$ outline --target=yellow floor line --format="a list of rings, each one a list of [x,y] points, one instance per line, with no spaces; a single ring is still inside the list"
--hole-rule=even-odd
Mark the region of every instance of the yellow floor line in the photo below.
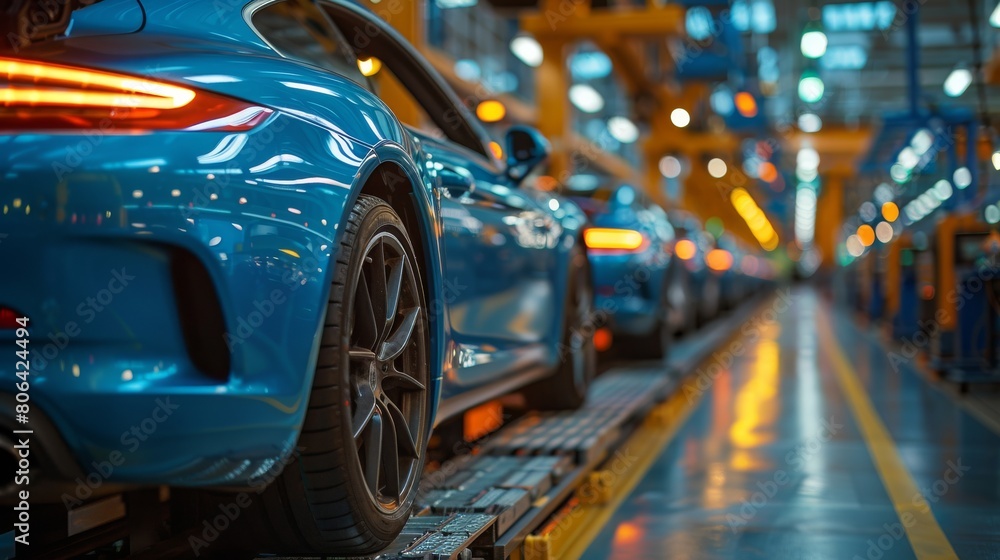
[[[920,499],[921,494],[918,486],[903,463],[894,442],[867,395],[866,390],[844,354],[829,325],[833,317],[823,308],[817,321],[821,340],[832,363],[835,376],[845,395],[876,467],[916,556],[920,560],[958,557],[925,500]]]

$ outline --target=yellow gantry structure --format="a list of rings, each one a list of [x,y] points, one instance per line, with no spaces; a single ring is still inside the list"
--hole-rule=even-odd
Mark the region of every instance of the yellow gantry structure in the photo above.
[[[530,106],[508,95],[491,95],[505,104],[509,121],[536,125],[554,144],[550,173],[563,182],[582,165],[643,186],[653,199],[668,207],[676,203],[705,220],[714,215],[722,220],[726,228],[753,247],[762,244],[733,204],[731,194],[736,188],[746,192],[756,203],[763,200],[756,181],[746,177],[734,163],[739,160],[740,138],[725,129],[709,130],[677,127],[669,120],[670,111],[680,107],[692,115],[709,94],[705,83],[663,83],[649,79],[646,43],[685,35],[685,9],[678,4],[649,0],[645,6],[593,9],[590,0],[539,0],[539,8],[520,17],[521,30],[532,34],[542,47],[544,58],[536,73],[536,106]],[[642,143],[643,168],[639,170],[573,131],[573,109],[567,96],[572,82],[566,59],[580,41],[591,41],[611,58],[615,71],[627,93],[648,105],[640,111],[649,124],[649,133]],[[809,135],[792,129],[780,139],[786,152],[794,155],[801,147],[811,147],[820,154],[823,189],[817,208],[815,243],[826,263],[832,262],[844,213],[843,206],[844,188],[855,175],[856,161],[867,151],[870,140],[869,130],[826,129]],[[424,38],[424,0],[389,2],[367,0],[369,6],[424,52],[430,62],[458,89],[461,96],[481,100],[485,87],[460,80],[453,72],[454,61],[445,54],[428,47]],[[689,163],[682,178],[684,187],[679,201],[666,201],[659,161],[668,154],[678,155]],[[420,112],[403,92],[395,90],[398,86],[387,79],[380,93],[404,123],[419,124]],[[712,177],[705,166],[710,157],[719,157],[728,163],[727,173],[721,178]],[[784,235],[775,223],[776,235]]]

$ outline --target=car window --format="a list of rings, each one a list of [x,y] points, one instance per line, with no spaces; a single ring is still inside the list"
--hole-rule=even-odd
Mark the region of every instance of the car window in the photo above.
[[[357,60],[344,38],[319,9],[308,0],[285,0],[265,6],[252,15],[252,24],[260,35],[281,55],[328,70],[350,79],[366,87],[369,85],[358,67]]]
[[[371,80],[374,86],[374,92],[387,103],[402,123],[413,129],[438,139],[443,139],[448,136],[435,124],[433,119],[428,115],[427,108],[404,86],[388,66],[383,65],[382,69]]]

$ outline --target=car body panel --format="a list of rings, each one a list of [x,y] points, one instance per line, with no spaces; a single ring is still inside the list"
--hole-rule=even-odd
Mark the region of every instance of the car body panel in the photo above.
[[[365,182],[384,165],[394,165],[412,184],[421,227],[417,235],[426,251],[423,273],[431,301],[433,400],[437,420],[548,374],[557,361],[568,257],[579,236],[580,221],[570,212],[554,212],[544,196],[514,186],[497,161],[410,133],[375,94],[352,80],[277,55],[246,25],[243,0],[222,4],[174,0],[143,0],[145,23],[137,34],[87,35],[34,46],[21,54],[29,58],[145,76],[238,98],[275,110],[266,122],[247,132],[176,131],[134,132],[110,125],[97,131],[0,133],[1,224],[12,233],[0,243],[0,257],[25,265],[23,275],[0,278],[0,302],[32,317],[32,402],[51,419],[85,471],[118,451],[126,456],[109,477],[115,482],[238,487],[292,452],[305,416],[342,224]],[[179,297],[170,288],[171,254],[182,249],[205,267],[224,319],[231,364],[224,381],[208,376],[191,361],[175,316]],[[437,162],[463,166],[483,185],[475,205],[457,205],[443,197]],[[485,250],[502,235],[505,247],[489,262],[475,262],[470,246]],[[465,276],[456,295],[449,295],[449,275]],[[0,379],[13,388],[14,370],[0,365]],[[481,224],[474,228],[457,213],[463,208]],[[0,332],[0,340],[12,341],[13,332]]]

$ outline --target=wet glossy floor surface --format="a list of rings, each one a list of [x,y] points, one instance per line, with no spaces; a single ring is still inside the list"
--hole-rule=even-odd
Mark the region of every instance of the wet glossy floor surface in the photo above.
[[[699,368],[686,391],[697,404],[687,422],[589,546],[584,558],[633,560],[647,558],[823,559],[1000,558],[1000,437],[919,374],[910,363],[884,346],[878,336],[807,289],[798,289],[763,305],[729,342]]]

